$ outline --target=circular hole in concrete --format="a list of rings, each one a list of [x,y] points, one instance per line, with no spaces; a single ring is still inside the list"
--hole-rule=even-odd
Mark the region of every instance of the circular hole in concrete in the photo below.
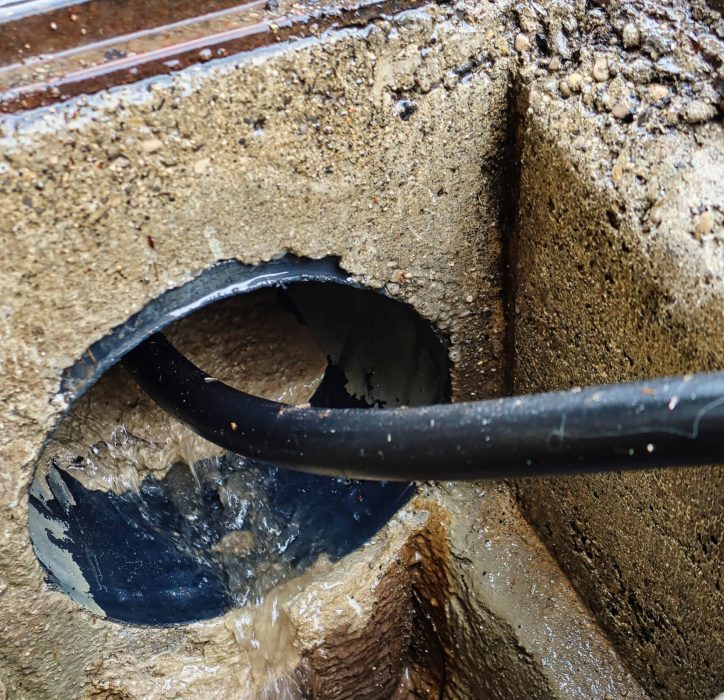
[[[159,625],[201,620],[262,597],[268,590],[321,561],[334,562],[370,539],[414,492],[411,484],[346,480],[296,473],[220,451],[167,416],[135,385],[121,366],[111,366],[77,399],[50,438],[38,462],[30,496],[29,527],[33,546],[51,584],[94,612],[122,622]],[[375,407],[437,403],[450,400],[446,342],[410,307],[375,292],[346,284],[344,280],[318,282],[306,275],[303,281],[286,280],[284,287],[230,289],[230,294],[208,294],[171,315],[162,303],[164,322],[131,322],[138,338],[176,318],[164,331],[182,352],[213,376],[247,392],[288,403],[336,407]],[[115,345],[107,339],[90,350],[96,365],[113,364],[121,353],[97,357]],[[114,332],[129,346],[127,329]],[[81,376],[76,367],[68,376]]]

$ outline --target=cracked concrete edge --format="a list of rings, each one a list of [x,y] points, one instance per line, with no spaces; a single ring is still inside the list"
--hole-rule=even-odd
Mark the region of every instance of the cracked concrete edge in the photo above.
[[[174,649],[172,659],[162,645],[147,660],[142,672],[128,678],[105,665],[94,668],[83,697],[105,697],[103,693],[120,693],[122,697],[157,697],[152,676],[166,676],[181,658],[190,668],[165,684],[164,697],[229,697],[229,678],[219,681],[218,664],[235,668],[235,688],[255,688],[256,697],[298,697],[300,692],[313,692],[324,698],[367,697],[405,697],[406,679],[423,675],[432,669],[414,668],[406,650],[423,616],[435,618],[442,654],[429,662],[442,664],[444,697],[537,698],[647,698],[627,671],[560,569],[527,523],[520,516],[509,489],[500,483],[486,486],[448,485],[430,488],[409,504],[372,543],[345,558],[336,568],[322,568],[278,588],[263,604],[277,613],[277,623],[254,625],[250,611],[234,611],[209,625],[194,625],[189,641]],[[239,651],[240,640],[258,640],[264,655],[249,662]]]
[[[176,649],[153,628],[136,639],[150,651],[141,667],[131,647],[118,648],[122,656],[112,665],[100,660],[90,675],[82,697],[104,697],[103,692],[126,693],[128,697],[189,697],[222,698],[226,697],[297,698],[311,692],[328,698],[345,697],[368,688],[374,698],[376,687],[392,691],[398,680],[411,627],[405,573],[399,562],[399,553],[410,534],[425,526],[426,514],[405,508],[369,543],[334,566],[321,562],[300,577],[280,585],[267,596],[260,609],[236,609],[208,623],[185,626]],[[349,662],[358,656],[369,661],[369,665]],[[138,635],[140,629],[131,627],[129,634]],[[159,687],[159,678],[165,679],[164,687]],[[129,675],[130,667],[138,670]]]

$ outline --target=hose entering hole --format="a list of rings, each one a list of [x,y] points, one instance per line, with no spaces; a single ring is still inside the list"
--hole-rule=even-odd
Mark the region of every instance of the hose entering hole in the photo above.
[[[464,480],[724,463],[724,372],[692,375],[482,401],[398,409],[330,409],[289,406],[246,394],[210,377],[181,354],[163,335],[155,334],[124,357],[124,366],[155,402],[201,436],[225,449],[287,468],[335,477],[410,481],[433,480]]]

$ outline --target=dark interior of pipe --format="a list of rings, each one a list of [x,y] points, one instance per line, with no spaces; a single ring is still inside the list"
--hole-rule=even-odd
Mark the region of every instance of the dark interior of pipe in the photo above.
[[[72,426],[58,431],[56,442],[63,450],[49,454],[50,465],[39,464],[30,494],[29,525],[34,550],[47,572],[49,583],[98,613],[125,623],[163,625],[205,619],[262,598],[268,590],[322,560],[334,562],[366,543],[416,491],[413,484],[396,481],[362,481],[286,470],[264,461],[229,453],[193,461],[169,464],[165,474],[142,473],[135,488],[108,490],[82,480],[78,472],[96,470],[94,451],[80,453],[84,445],[64,441],[75,432]],[[449,401],[450,390],[446,343],[439,335],[409,307],[374,292],[345,284],[307,281],[233,297],[183,318],[170,330],[174,337],[191,339],[244,384],[244,371],[223,364],[236,356],[214,355],[213,341],[240,337],[252,317],[285,327],[279,339],[290,346],[311,341],[321,360],[321,380],[299,399],[322,411],[350,408],[366,412],[382,406],[410,405]],[[98,386],[91,407],[110,391],[137,390],[123,379],[121,367],[112,370],[119,379]],[[284,376],[282,365],[298,355],[283,349],[261,368],[251,370],[255,377],[275,369]],[[107,433],[87,432],[106,454]],[[83,425],[94,425],[94,413],[85,411]],[[258,340],[258,331],[250,331],[249,343]],[[169,431],[161,421],[159,437]],[[242,352],[240,367],[249,365]]]

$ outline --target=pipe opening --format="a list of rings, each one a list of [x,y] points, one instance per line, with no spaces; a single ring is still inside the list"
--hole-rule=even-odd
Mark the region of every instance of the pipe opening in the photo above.
[[[299,575],[313,564],[332,564],[370,539],[414,492],[413,484],[346,480],[293,472],[221,451],[166,415],[136,385],[121,366],[114,365],[78,399],[52,435],[38,461],[30,495],[29,529],[36,556],[47,571],[49,583],[97,614],[122,622],[155,625],[184,623],[220,615],[229,608],[256,601],[277,584]],[[292,404],[334,408],[415,405],[450,401],[450,389],[446,342],[410,307],[375,292],[338,281],[313,281],[285,280],[285,285],[256,289],[218,301],[214,294],[203,297],[214,302],[203,308],[187,303],[190,315],[172,323],[164,331],[179,349],[219,380],[259,396]]]

